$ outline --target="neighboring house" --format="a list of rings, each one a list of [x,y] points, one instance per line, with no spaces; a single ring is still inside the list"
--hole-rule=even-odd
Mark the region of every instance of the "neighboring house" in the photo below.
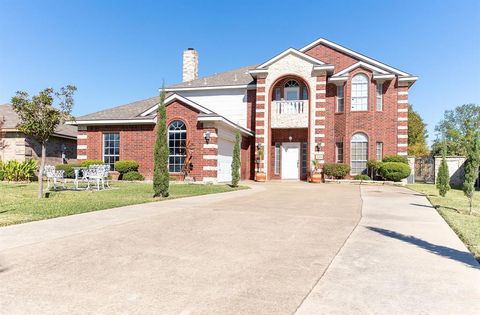
[[[19,118],[10,104],[0,105],[0,117],[4,122],[3,126],[1,129],[2,134],[3,148],[0,148],[0,160],[5,161],[12,160],[23,161],[31,159],[38,159],[41,154],[41,145],[35,140],[25,135],[16,128],[19,122]],[[55,133],[50,139],[47,146],[46,155],[46,162],[53,165],[71,161],[76,161],[77,149],[77,127],[69,125],[60,125],[57,129]]]
[[[417,77],[324,39],[320,39],[298,50],[290,48],[259,65],[245,67],[197,79],[198,67],[198,53],[193,49],[185,50],[183,57],[183,82],[166,88],[168,94],[166,99],[170,149],[169,170],[173,176],[180,174],[185,155],[185,139],[194,144],[192,176],[198,181],[211,182],[230,181],[233,142],[235,131],[242,133],[242,179],[252,179],[257,169],[266,172],[268,179],[306,179],[311,169],[311,160],[316,159],[322,163],[347,163],[351,165],[351,175],[365,172],[367,159],[380,159],[385,155],[396,154],[407,155],[408,113],[408,90]],[[110,164],[117,160],[133,159],[140,162],[140,171],[147,177],[152,177],[156,114],[159,97],[155,97],[80,117],[71,123],[79,126],[78,159],[101,159]],[[256,148],[263,148],[265,153],[263,161],[256,165]]]

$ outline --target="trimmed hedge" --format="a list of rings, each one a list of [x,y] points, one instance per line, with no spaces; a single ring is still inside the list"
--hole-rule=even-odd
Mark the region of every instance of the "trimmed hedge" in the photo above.
[[[350,166],[347,164],[339,163],[337,164],[325,164],[323,167],[323,171],[326,176],[328,176],[333,177],[337,179],[341,179],[345,177],[350,171]]]
[[[131,160],[123,160],[115,162],[115,170],[119,172],[121,174],[125,174],[129,172],[138,171],[139,165],[139,163],[135,161]]]
[[[408,165],[408,161],[407,157],[398,155],[387,155],[389,156],[385,156],[382,161],[385,162],[396,162],[403,163]]]
[[[92,165],[102,165],[105,163],[101,160],[85,160],[80,163],[81,168],[82,167],[88,167]]]
[[[79,164],[59,164],[55,166],[56,171],[57,170],[63,170],[64,172],[64,177],[67,178],[75,178],[74,167],[78,167],[81,165]]]
[[[406,178],[410,175],[411,171],[410,167],[408,165],[401,162],[386,162],[381,164],[381,166],[379,170],[379,173],[384,179],[397,182],[402,180],[402,179]]]
[[[144,180],[144,176],[137,171],[130,171],[124,174],[123,174],[122,178],[123,180],[132,181],[139,181]]]
[[[355,175],[354,178],[354,180],[371,180],[371,179],[368,175],[362,174],[358,174],[360,175]]]

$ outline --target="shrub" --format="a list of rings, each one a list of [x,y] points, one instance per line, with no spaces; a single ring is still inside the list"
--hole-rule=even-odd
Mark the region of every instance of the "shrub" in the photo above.
[[[12,181],[22,181],[31,180],[35,176],[35,172],[37,169],[37,161],[33,160],[23,161],[25,162],[19,162],[15,160],[11,160],[1,164],[1,175],[3,178],[3,180]]]
[[[0,161],[0,181],[3,181],[4,179],[3,163],[4,162]]]
[[[64,177],[67,178],[75,178],[75,173],[73,168],[75,167],[79,167],[81,165],[77,164],[59,164],[55,166],[56,170],[63,170],[64,172]]]
[[[382,161],[385,162],[394,162],[403,163],[408,165],[408,161],[407,157],[398,155],[387,155],[389,156],[385,156]]]
[[[354,178],[354,180],[371,180],[371,179],[368,175],[362,174],[358,174],[360,175],[355,175]]]
[[[124,173],[122,178],[123,180],[132,181],[139,181],[144,180],[144,176],[137,171],[130,171],[126,173]]]
[[[409,176],[411,172],[411,170],[409,166],[408,165],[401,162],[386,162],[381,164],[381,166],[379,170],[379,173],[384,179],[397,182]]]
[[[115,170],[119,172],[121,174],[125,174],[129,172],[136,171],[138,171],[139,165],[139,163],[135,161],[131,160],[121,160],[123,161],[119,161],[115,162]]]
[[[337,164],[325,164],[323,167],[324,175],[338,179],[344,178],[349,172],[351,167],[347,164],[339,163]]]
[[[82,167],[88,167],[92,165],[102,165],[105,163],[101,160],[85,160],[80,163],[81,168]]]
[[[439,191],[440,196],[445,197],[447,193],[450,189],[449,181],[450,181],[448,165],[446,161],[445,154],[442,154],[442,158],[440,166],[437,177],[437,181],[436,186]]]

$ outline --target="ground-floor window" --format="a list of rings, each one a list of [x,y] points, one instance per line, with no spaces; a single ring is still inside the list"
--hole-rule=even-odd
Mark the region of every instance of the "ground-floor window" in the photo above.
[[[307,173],[307,142],[303,142],[302,144],[301,142],[301,177],[305,177]]]
[[[279,175],[280,173],[280,152],[281,144],[279,143],[275,143],[274,158],[274,171],[275,175]]]
[[[179,120],[174,120],[176,121],[171,122],[168,128],[168,134],[169,156],[169,163],[168,167],[170,172],[180,172],[182,171],[185,158],[186,154],[185,145],[186,147],[186,128],[185,123]]]
[[[343,163],[343,142],[337,142],[335,145],[335,157],[336,163]]]
[[[383,143],[381,142],[377,142],[376,145],[376,157],[377,161],[381,161],[383,158]]]
[[[119,160],[119,133],[104,133],[103,136],[103,162],[108,165],[109,165],[111,170],[114,170],[114,163]]]
[[[361,174],[365,172],[367,167],[368,153],[368,139],[366,135],[362,133],[357,133],[352,136],[351,142],[351,175]]]

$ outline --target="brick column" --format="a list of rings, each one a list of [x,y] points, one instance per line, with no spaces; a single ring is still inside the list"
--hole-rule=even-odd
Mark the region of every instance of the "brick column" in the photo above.
[[[256,122],[255,127],[255,152],[259,144],[263,145],[264,154],[264,158],[260,163],[259,168],[260,172],[264,172],[268,174],[268,162],[267,164],[268,156],[268,136],[267,131],[269,126],[268,121],[268,115],[266,103],[267,98],[267,94],[265,84],[265,77],[257,77],[256,94],[256,103],[255,118]],[[257,154],[255,154],[255,158],[258,158]],[[257,165],[254,166],[257,168]]]
[[[85,126],[78,126],[77,143],[77,160],[86,160],[87,158],[87,152],[88,146],[87,144],[88,140],[87,127]]]
[[[408,85],[398,85],[397,92],[397,154],[406,156],[409,153],[407,152],[408,146]]]
[[[309,146],[311,151],[309,151],[314,153],[310,155],[312,159],[318,159],[321,165],[325,163],[325,141],[326,137],[325,133],[326,127],[326,89],[327,79],[326,72],[323,71],[317,75],[316,82],[315,91],[311,94],[315,93],[315,98],[312,97],[312,102],[314,102],[312,105],[314,110],[313,125],[311,126],[313,130],[313,137],[310,137],[310,142]],[[333,130],[333,122],[330,122],[332,126],[328,126]],[[317,150],[317,146],[319,146],[318,152]]]
[[[207,131],[210,132],[210,140],[208,144],[204,142],[202,148],[202,181],[205,183],[217,183],[218,159],[218,136],[216,128],[203,128],[203,138],[204,140]]]

